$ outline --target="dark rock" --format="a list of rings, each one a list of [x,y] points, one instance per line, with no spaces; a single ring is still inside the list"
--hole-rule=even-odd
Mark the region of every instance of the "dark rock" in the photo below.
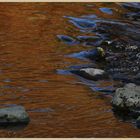
[[[139,73],[135,76],[135,80],[139,80],[140,82],[140,73]]]
[[[118,80],[124,82],[129,83],[133,81],[129,76],[121,73],[117,73],[112,75],[113,80]]]
[[[76,53],[74,53],[67,56],[71,57],[78,58],[80,59],[84,59],[87,58],[91,60],[100,61],[105,60],[105,53],[103,48],[99,47],[95,48],[97,49],[93,49],[88,51],[83,51]]]
[[[16,124],[25,124],[29,122],[29,117],[27,113],[24,108],[25,107],[19,106],[15,106],[13,107],[9,107],[0,109],[0,123],[1,125]]]
[[[140,12],[134,13],[136,12],[132,12],[125,14],[124,17],[130,19],[128,20],[139,21],[140,19]]]
[[[82,16],[82,18],[93,19],[97,18],[97,15],[93,14],[89,15]]]
[[[110,77],[108,75],[104,70],[92,68],[82,68],[84,69],[76,70],[71,70],[71,72],[82,77],[87,79],[96,81],[99,80],[107,79]]]
[[[134,77],[133,82],[136,83],[138,85],[140,85],[140,73],[139,73]]]

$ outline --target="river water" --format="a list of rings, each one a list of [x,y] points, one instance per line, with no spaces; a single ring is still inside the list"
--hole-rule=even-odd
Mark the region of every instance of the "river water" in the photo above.
[[[0,106],[1,108],[9,106],[22,105],[25,107],[30,116],[31,121],[26,127],[10,127],[0,128],[0,137],[71,137],[69,138],[78,137],[140,137],[140,130],[136,128],[133,124],[116,117],[112,111],[112,107],[110,103],[111,97],[100,92],[95,91],[85,84],[76,76],[67,74],[64,70],[71,66],[84,65],[90,64],[93,65],[89,60],[78,59],[73,57],[67,57],[68,55],[73,53],[91,49],[91,45],[79,44],[75,42],[64,42],[59,39],[60,35],[65,35],[73,37],[86,35],[91,36],[95,34],[84,30],[90,30],[82,24],[80,30],[75,26],[74,22],[68,20],[78,17],[85,17],[90,19],[97,17],[108,19],[117,20],[115,19],[123,20],[122,14],[129,12],[129,10],[116,3],[0,3],[0,81]],[[102,86],[110,86],[112,82],[108,81],[99,84]]]

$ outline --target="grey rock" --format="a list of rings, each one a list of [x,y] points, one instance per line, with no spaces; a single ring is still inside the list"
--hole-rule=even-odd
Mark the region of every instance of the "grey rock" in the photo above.
[[[108,74],[103,70],[94,68],[82,68],[84,69],[76,70],[72,70],[71,72],[80,76],[87,79],[97,81],[97,80],[101,80],[109,78]]]
[[[25,107],[19,106],[15,106],[13,107],[9,107],[0,109],[0,124],[18,124],[23,123],[21,124],[25,123],[28,123],[29,121],[30,120],[28,115],[24,108]]]
[[[140,82],[140,73],[139,73],[135,76],[135,80],[139,80]]]
[[[140,108],[140,86],[138,86],[132,83],[128,83],[130,84],[126,84],[124,87],[116,89],[116,93],[115,91],[112,101],[112,104],[114,108],[118,109],[127,110],[131,112],[131,111],[134,112],[136,111],[137,113]]]

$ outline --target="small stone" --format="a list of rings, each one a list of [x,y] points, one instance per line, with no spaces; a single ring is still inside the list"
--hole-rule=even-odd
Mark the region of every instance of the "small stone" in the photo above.
[[[97,81],[97,80],[101,80],[109,78],[108,74],[103,70],[94,68],[82,68],[84,69],[76,70],[72,70],[71,72],[80,76],[87,79]]]

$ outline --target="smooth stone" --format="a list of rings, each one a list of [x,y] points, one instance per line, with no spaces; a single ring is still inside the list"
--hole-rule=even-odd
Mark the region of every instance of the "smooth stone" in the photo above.
[[[114,109],[119,110],[125,110],[129,112],[134,112],[139,113],[140,105],[140,86],[138,86],[132,83],[128,83],[130,84],[126,84],[124,87],[116,89],[116,92],[114,93],[112,101],[112,106],[113,104]]]
[[[84,69],[76,70],[71,70],[71,72],[82,77],[87,79],[96,81],[99,80],[108,79],[109,77],[107,73],[103,70],[94,68],[82,68]]]
[[[12,106],[14,107],[9,107],[0,109],[0,124],[6,125],[11,124],[27,124],[29,121],[30,120],[28,115],[27,112],[26,112],[24,107],[20,106]]]

